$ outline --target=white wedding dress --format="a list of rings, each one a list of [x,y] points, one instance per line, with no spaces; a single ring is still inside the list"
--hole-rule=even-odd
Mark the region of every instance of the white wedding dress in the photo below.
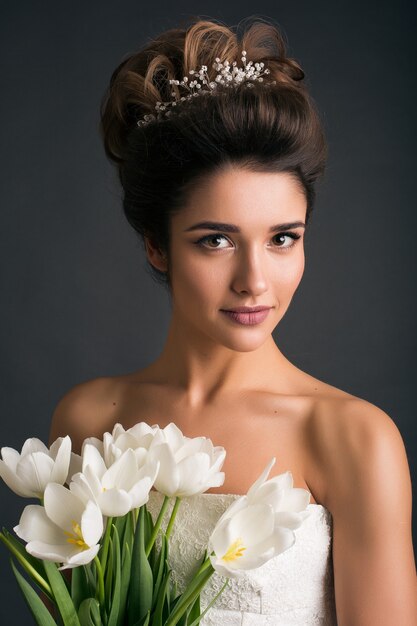
[[[296,542],[291,548],[254,570],[247,570],[242,579],[229,579],[229,583],[200,622],[200,626],[336,626],[331,548],[332,536],[332,518],[330,512],[320,504],[309,504],[311,514],[295,532]],[[211,533],[218,519],[238,495],[231,494],[204,493],[196,496],[183,498],[179,508],[169,542],[170,549],[169,562],[172,569],[171,580],[176,581],[179,593],[183,591],[200,564]],[[222,587],[226,578],[215,572],[201,593],[201,612]],[[147,506],[155,522],[163,501],[163,495],[151,489]],[[173,507],[174,499],[171,499],[162,526],[165,531]]]

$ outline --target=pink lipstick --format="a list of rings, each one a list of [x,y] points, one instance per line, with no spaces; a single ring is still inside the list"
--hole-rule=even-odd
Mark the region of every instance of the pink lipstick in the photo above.
[[[243,325],[255,325],[260,323],[264,321],[268,315],[271,307],[237,307],[236,309],[230,310],[220,310],[225,314],[231,319],[236,322]]]

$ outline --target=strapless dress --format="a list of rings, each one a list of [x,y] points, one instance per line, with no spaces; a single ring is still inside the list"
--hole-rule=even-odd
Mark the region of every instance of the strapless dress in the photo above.
[[[332,557],[332,518],[330,512],[322,505],[311,503],[308,507],[310,514],[300,527],[295,530],[296,542],[288,550],[274,557],[258,568],[246,571],[243,578],[232,579],[200,622],[200,626],[337,626],[335,605]],[[206,493],[183,498],[179,507],[169,542],[170,549],[169,558],[172,580],[176,582],[179,593],[184,590],[197,570],[207,546],[209,537],[217,521],[232,502],[241,496],[235,494]],[[200,600],[201,612],[219,592],[227,578],[215,572],[201,593]],[[147,506],[155,522],[165,496],[151,489]],[[162,526],[165,531],[175,499],[171,499]]]

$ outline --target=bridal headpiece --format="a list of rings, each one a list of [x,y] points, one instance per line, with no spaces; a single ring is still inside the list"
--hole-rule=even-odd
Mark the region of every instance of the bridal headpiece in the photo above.
[[[263,75],[271,73],[269,69],[264,69],[264,63],[251,61],[247,62],[246,57],[246,51],[242,51],[242,57],[243,67],[237,67],[237,62],[235,61],[231,64],[227,60],[222,63],[218,57],[212,65],[218,72],[213,82],[210,80],[207,73],[207,65],[202,65],[200,71],[190,70],[189,74],[198,78],[190,81],[186,75],[182,81],[174,79],[169,80],[170,84],[180,85],[188,89],[189,93],[185,96],[178,98],[175,91],[170,92],[174,99],[166,102],[162,102],[158,101],[155,106],[156,114],[145,114],[142,119],[137,121],[137,126],[143,126],[154,120],[169,116],[172,112],[168,107],[174,107],[183,102],[202,93],[208,93],[215,94],[218,84],[224,85],[228,87],[243,83],[246,83],[248,87],[253,87],[254,81],[263,82]],[[276,84],[276,81],[272,81],[267,84]],[[206,88],[202,87],[206,84]]]

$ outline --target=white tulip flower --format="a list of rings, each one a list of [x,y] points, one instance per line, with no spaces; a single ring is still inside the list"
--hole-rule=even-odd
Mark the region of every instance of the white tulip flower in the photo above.
[[[300,487],[293,487],[294,483],[292,473],[288,471],[266,480],[272,467],[275,463],[276,459],[273,457],[257,480],[253,484],[246,495],[248,504],[255,504],[259,503],[270,504],[273,508],[275,512],[275,522],[280,525],[294,530],[299,527],[304,520],[311,513],[306,510],[310,502],[311,495],[309,491]]]
[[[298,528],[310,512],[306,510],[310,500],[310,494],[307,490],[293,487],[292,472],[287,472],[269,480],[265,480],[277,459],[273,458],[261,475],[250,488],[247,493],[234,501],[219,519],[209,539],[210,552],[215,551],[209,558],[214,569],[224,576],[235,578],[242,576],[244,570],[255,569],[292,546],[296,539],[294,529]]]
[[[155,483],[156,490],[170,497],[181,497],[201,494],[211,487],[221,486],[224,482],[225,476],[224,472],[219,471],[223,464],[227,451],[221,446],[214,446],[209,438],[203,437],[188,438],[181,431],[173,422],[162,429],[157,429],[148,449],[148,460],[160,461],[160,468]]]
[[[45,489],[44,498],[44,506],[38,505],[27,505],[23,511],[19,523],[14,529],[17,535],[27,542],[26,551],[37,558],[64,564],[58,569],[68,569],[89,563],[97,554],[100,548],[99,542],[103,534],[103,517],[101,511],[93,501],[84,502],[68,489],[60,484],[49,483]]]
[[[102,439],[94,437],[89,437],[85,439],[82,445],[81,455],[72,454],[71,468],[74,470],[70,476],[82,470],[83,456],[86,445],[92,445],[97,449],[104,461],[108,469],[126,450],[130,449],[134,450],[139,466],[144,465],[146,461],[147,451],[157,429],[158,425],[150,426],[143,421],[126,430],[119,422],[115,424],[111,433],[105,432]]]
[[[82,472],[74,474],[69,488],[83,501],[93,500],[105,516],[117,517],[122,516],[134,509],[138,508],[147,502],[149,498],[149,492],[155,480],[159,470],[159,462],[147,462],[139,468],[135,452],[131,449],[127,449],[108,469],[98,449],[90,444],[86,444],[83,450],[83,459]]]
[[[11,490],[20,496],[43,498],[44,492],[48,483],[53,482],[63,485],[67,479],[71,455],[71,441],[70,436],[57,438],[48,449],[42,441],[36,438],[30,438],[25,441],[20,453],[12,448],[8,447],[1,448],[0,475]]]

